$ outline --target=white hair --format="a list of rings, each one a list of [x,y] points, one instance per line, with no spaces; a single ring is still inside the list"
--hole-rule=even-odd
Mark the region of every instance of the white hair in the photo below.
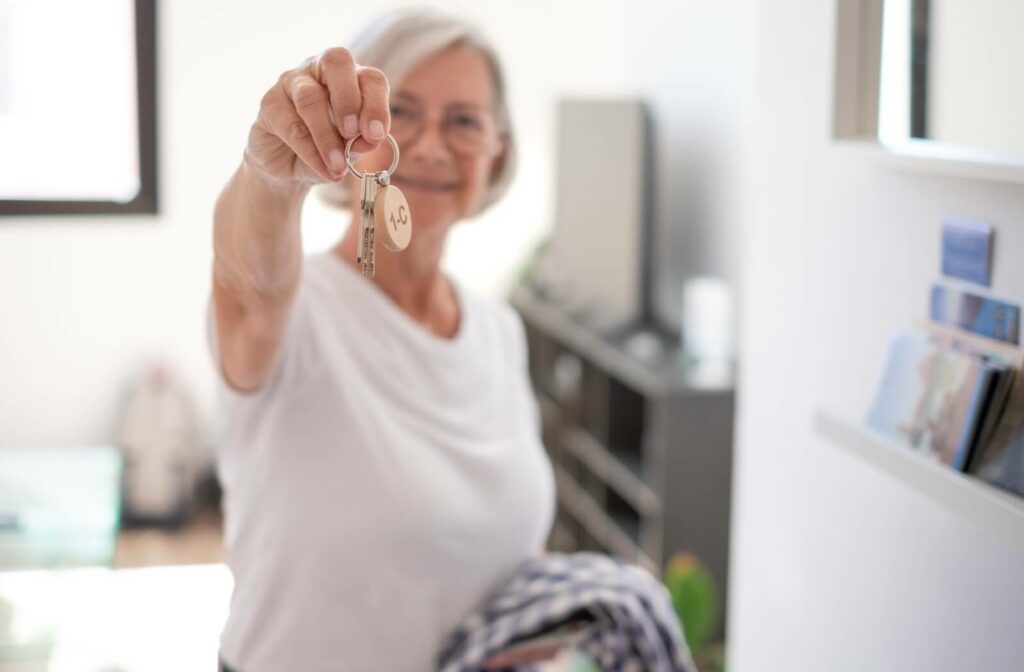
[[[517,153],[507,100],[504,77],[497,53],[487,38],[474,25],[434,8],[402,8],[385,14],[367,26],[350,42],[349,49],[358,65],[377,67],[383,72],[394,90],[413,68],[434,54],[450,47],[467,46],[479,52],[488,63],[492,76],[494,92],[494,104],[499,130],[505,141],[503,156],[494,169],[484,193],[472,214],[478,214],[499,200],[507,190],[515,173]],[[321,184],[320,195],[326,201],[335,205],[347,206],[347,194],[340,183]]]

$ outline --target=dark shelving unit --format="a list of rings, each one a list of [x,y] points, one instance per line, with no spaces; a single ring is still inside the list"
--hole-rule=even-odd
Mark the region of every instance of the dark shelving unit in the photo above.
[[[543,421],[543,440],[554,468],[558,496],[555,522],[547,545],[553,550],[567,552],[588,550],[606,553],[642,565],[658,576],[673,553],[693,552],[708,566],[722,594],[724,608],[727,579],[734,392],[730,383],[708,388],[694,383],[683,362],[678,342],[669,336],[658,336],[659,346],[646,360],[634,357],[626,346],[628,333],[613,335],[599,333],[571,315],[523,288],[511,296],[511,303],[524,320],[529,350],[529,370]]]

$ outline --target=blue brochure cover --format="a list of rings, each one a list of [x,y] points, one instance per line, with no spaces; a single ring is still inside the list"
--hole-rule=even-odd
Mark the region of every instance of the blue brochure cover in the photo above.
[[[934,322],[958,327],[989,338],[1015,344],[1020,343],[1020,305],[978,295],[951,287],[936,284],[931,288],[930,317]]]
[[[955,218],[947,218],[944,222],[942,240],[942,274],[948,276],[983,285],[989,286],[991,278],[993,227],[987,223]]]

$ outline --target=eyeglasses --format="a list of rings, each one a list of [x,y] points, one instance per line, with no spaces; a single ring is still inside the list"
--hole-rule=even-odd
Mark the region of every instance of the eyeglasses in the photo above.
[[[483,154],[498,138],[498,123],[491,112],[472,105],[462,104],[455,104],[448,107],[439,121],[442,138],[452,153],[468,156]],[[390,133],[401,146],[409,145],[416,141],[422,134],[427,121],[422,104],[410,96],[399,95],[390,103],[391,119]]]

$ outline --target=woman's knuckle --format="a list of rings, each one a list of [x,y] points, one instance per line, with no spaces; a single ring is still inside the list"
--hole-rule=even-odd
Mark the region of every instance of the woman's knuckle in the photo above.
[[[284,70],[278,77],[277,82],[278,85],[286,85],[291,79],[295,73],[295,69]]]
[[[361,80],[370,84],[382,86],[387,86],[388,82],[386,76],[382,70],[374,67],[365,67],[360,70],[359,76]]]
[[[272,108],[274,104],[276,93],[274,88],[272,88],[265,92],[260,101],[260,108],[263,110],[268,110]]]
[[[309,129],[303,121],[299,120],[294,120],[288,125],[287,132],[289,138],[293,141],[303,141],[309,139],[311,135]]]
[[[325,130],[319,134],[315,139],[315,144],[319,147],[329,149],[335,148],[337,146],[336,135],[329,130]]]
[[[293,99],[298,109],[306,110],[312,108],[322,105],[325,101],[326,95],[321,87],[315,84],[308,82],[296,84],[293,90]]]
[[[350,51],[343,47],[335,47],[323,51],[322,60],[325,65],[335,67],[351,67],[354,63],[354,59]]]

